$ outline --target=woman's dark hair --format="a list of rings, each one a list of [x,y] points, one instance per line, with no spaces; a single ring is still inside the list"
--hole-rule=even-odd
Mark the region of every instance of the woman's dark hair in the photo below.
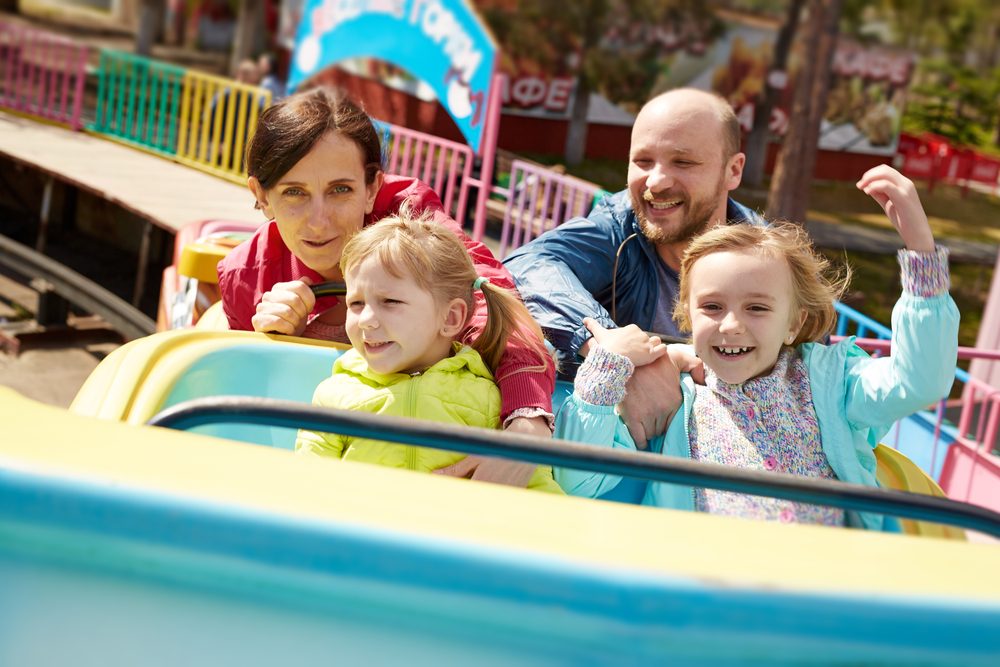
[[[247,161],[248,175],[256,178],[264,189],[271,188],[306,155],[327,132],[334,131],[357,144],[363,155],[366,185],[372,183],[381,167],[381,149],[379,136],[368,115],[343,92],[332,88],[318,87],[286,98],[265,110],[261,115],[254,134],[247,147]]]

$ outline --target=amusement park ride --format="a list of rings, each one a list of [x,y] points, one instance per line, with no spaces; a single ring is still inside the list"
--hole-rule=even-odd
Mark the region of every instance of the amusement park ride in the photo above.
[[[901,423],[878,449],[880,489],[753,474],[642,453],[596,452],[586,446],[310,408],[310,396],[345,346],[308,339],[227,330],[213,294],[216,261],[253,225],[207,220],[178,232],[174,264],[164,273],[158,333],[136,338],[105,358],[66,411],[37,404],[6,389],[0,395],[0,665],[96,664],[273,664],[278,661],[386,664],[764,664],[867,664],[996,665],[1000,659],[1000,548],[967,532],[1000,538],[1000,466],[989,450],[998,433],[1000,392],[966,374],[968,410],[954,427],[928,412]],[[649,480],[690,483],[893,514],[904,519],[904,535],[766,523],[546,494],[346,462],[301,460],[288,451],[300,425],[526,461],[606,470]],[[384,45],[370,38],[365,53],[416,67],[398,45],[409,40],[435,73],[425,73],[469,140],[468,146],[388,125],[388,170],[426,179],[458,219],[472,202],[473,236],[482,237],[500,108],[490,92],[494,58],[491,43],[460,0],[398,2],[351,4],[384,8],[353,17],[365,35],[396,35]],[[110,53],[96,130],[225,177],[239,172],[238,149],[208,150],[243,114],[199,125],[206,93],[223,84]],[[504,242],[513,246],[586,209],[598,194],[576,180],[549,172],[536,174],[535,186],[506,192]],[[301,29],[293,85],[342,57],[349,20],[334,11],[344,3],[311,2]],[[64,43],[0,31],[0,64],[7,87],[32,52],[69,53]],[[46,96],[55,106],[3,103],[6,107],[72,126],[73,75],[65,73],[66,92]],[[845,308],[841,322],[855,321],[860,337],[885,337],[879,326]],[[241,109],[257,108],[256,90],[245,90]],[[445,35],[444,25],[462,29],[462,40]],[[554,398],[559,404],[570,388],[561,382]],[[470,172],[478,154],[483,173]],[[513,165],[528,178],[531,165]],[[876,353],[888,343],[870,340]]]

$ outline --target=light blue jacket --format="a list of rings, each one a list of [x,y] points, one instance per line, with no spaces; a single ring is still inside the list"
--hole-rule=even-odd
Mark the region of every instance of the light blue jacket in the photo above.
[[[897,421],[944,397],[950,391],[956,366],[959,314],[955,303],[947,293],[927,298],[903,293],[892,313],[892,356],[872,359],[849,339],[830,346],[812,342],[799,346],[807,369],[824,452],[839,481],[877,487],[874,448]],[[555,437],[623,449],[635,449],[634,441],[613,406],[600,406],[587,403],[574,394],[564,404],[557,417]],[[687,431],[694,395],[694,382],[686,374],[682,376],[683,407],[670,423],[665,434],[649,441],[650,450],[672,456],[691,458]],[[559,468],[554,471],[558,483],[571,495],[598,497],[617,487],[621,477]],[[694,510],[694,493],[691,487],[662,483],[650,483],[642,500],[643,505]],[[884,522],[882,515],[862,513],[857,521],[869,529],[894,529],[896,521]]]

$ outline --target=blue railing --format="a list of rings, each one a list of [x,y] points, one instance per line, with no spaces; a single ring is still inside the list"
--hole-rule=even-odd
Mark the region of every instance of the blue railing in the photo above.
[[[891,328],[840,302],[836,302],[835,306],[839,316],[835,332],[839,336],[854,335],[860,338],[874,338],[884,340],[891,340]],[[957,380],[963,383],[967,383],[970,376],[964,369],[956,368],[955,376]]]
[[[837,311],[840,316],[837,323],[836,335],[841,336],[854,335],[861,338],[891,339],[891,328],[884,325],[856,310],[838,301],[835,305]],[[850,324],[854,326],[853,331],[848,332]]]

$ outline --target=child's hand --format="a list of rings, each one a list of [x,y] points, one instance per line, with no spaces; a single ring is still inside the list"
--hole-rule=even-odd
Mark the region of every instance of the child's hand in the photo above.
[[[703,361],[694,354],[693,347],[687,344],[672,344],[668,346],[668,357],[681,373],[685,372],[690,374],[697,384],[705,385],[705,373]]]
[[[625,327],[608,330],[591,318],[585,318],[584,323],[596,342],[609,351],[627,357],[638,367],[649,364],[663,356],[667,353],[667,348],[658,337],[648,335],[637,326],[633,324]]]
[[[931,253],[935,250],[933,235],[913,182],[888,165],[879,165],[867,171],[857,183],[857,187],[876,201],[883,209],[909,250]]]

